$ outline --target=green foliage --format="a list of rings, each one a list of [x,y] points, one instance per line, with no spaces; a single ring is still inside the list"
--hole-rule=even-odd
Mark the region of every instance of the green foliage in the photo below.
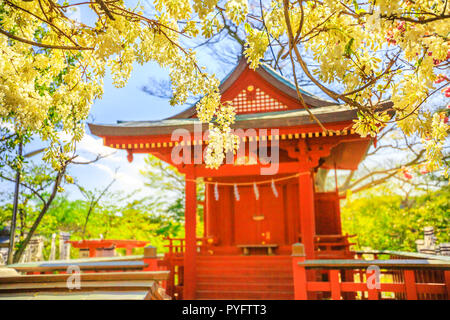
[[[152,155],[149,155],[145,160],[146,167],[139,172],[146,178],[145,185],[153,190],[158,197],[163,206],[165,206],[165,212],[178,221],[184,221],[184,206],[185,196],[184,192],[185,185],[184,180],[184,176],[179,173],[175,167],[171,166]],[[200,202],[204,200],[204,185],[200,180],[197,184],[197,200]],[[198,205],[198,211],[197,213],[200,218],[200,221],[203,221],[203,207]]]
[[[181,237],[184,232],[182,223],[178,222],[165,212],[160,204],[149,198],[134,200],[121,205],[116,204],[114,200],[120,197],[116,194],[109,194],[109,198],[92,211],[86,231],[85,239],[99,239],[102,235],[103,238],[116,239],[145,240],[156,246],[159,252],[164,252],[164,238],[168,236],[175,237]],[[51,235],[60,231],[71,232],[71,240],[81,240],[84,223],[89,207],[89,202],[82,200],[71,201],[61,196],[56,198],[37,230],[37,234],[44,236],[47,240],[45,244],[44,256],[48,258],[50,250]],[[11,205],[0,206],[0,230],[9,222],[11,215]],[[37,212],[33,205],[28,205],[25,209],[29,216],[30,221],[34,220]],[[74,257],[78,256],[74,253]]]
[[[107,190],[87,190],[79,186],[83,194],[87,195],[86,200],[69,200],[66,194],[62,193],[54,199],[38,227],[35,233],[46,238],[44,253],[45,258],[49,257],[52,234],[62,231],[71,233],[71,240],[92,239],[119,239],[142,240],[148,241],[157,248],[159,252],[165,252],[165,237],[179,238],[184,237],[184,177],[173,168],[165,164],[155,157],[149,156],[146,162],[147,166],[142,173],[147,179],[147,187],[152,191],[150,197],[136,198],[137,191],[129,194],[107,192]],[[20,237],[16,249],[20,246],[31,226],[37,218],[54,180],[51,174],[51,167],[45,165],[30,165],[23,168],[22,182],[23,186],[20,190],[17,233]],[[10,224],[12,213],[12,206],[9,202],[0,206],[0,230]],[[203,230],[203,207],[199,206],[198,213],[197,233],[201,237]],[[198,183],[198,201],[203,201],[203,184]],[[89,218],[84,236],[83,231],[87,216],[90,211]],[[5,197],[12,199],[12,193],[4,193]],[[92,199],[100,199],[93,206]],[[13,181],[13,176],[7,177],[9,181]],[[77,258],[77,253],[72,256]]]
[[[436,191],[406,199],[391,192],[388,186],[366,192],[356,198],[347,199],[342,207],[342,217],[343,233],[356,234],[357,249],[368,248],[379,250],[387,250],[416,251],[415,240],[423,238],[423,227],[428,226],[433,226],[439,243],[444,242],[450,242],[450,190],[448,186]]]

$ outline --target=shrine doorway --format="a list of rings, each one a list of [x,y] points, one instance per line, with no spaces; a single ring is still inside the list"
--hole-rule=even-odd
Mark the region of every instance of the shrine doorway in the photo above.
[[[235,244],[274,244],[281,245],[286,243],[285,222],[284,194],[283,190],[278,190],[276,197],[270,185],[265,186],[258,186],[258,190],[256,194],[253,186],[243,186],[239,187],[239,195],[242,200],[234,202],[234,210]]]

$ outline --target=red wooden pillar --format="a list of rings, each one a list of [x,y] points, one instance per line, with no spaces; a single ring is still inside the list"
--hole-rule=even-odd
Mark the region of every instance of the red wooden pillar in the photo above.
[[[307,287],[306,271],[304,266],[300,266],[299,263],[305,261],[304,246],[300,243],[296,243],[292,245],[293,280],[294,284],[294,300],[307,300],[308,296]]]
[[[197,209],[196,188],[195,175],[187,173],[185,177],[185,243],[184,266],[184,284],[183,299],[188,300],[195,299],[196,285],[196,253],[197,255],[196,246],[196,213]]]
[[[305,250],[306,259],[314,259],[315,256],[314,251],[315,223],[314,198],[314,187],[312,174],[309,170],[300,173],[299,180],[299,198],[300,220],[301,227],[302,243],[304,244]]]

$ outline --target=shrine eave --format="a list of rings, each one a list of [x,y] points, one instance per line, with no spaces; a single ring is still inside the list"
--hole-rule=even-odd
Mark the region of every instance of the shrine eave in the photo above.
[[[130,121],[107,125],[92,124],[88,124],[92,134],[102,137],[113,136],[151,136],[172,134],[175,129],[185,129],[193,132],[195,125],[200,125],[200,121],[196,118],[188,118],[186,119],[166,119],[158,121]],[[306,109],[299,110],[290,110],[275,112],[236,115],[236,120],[233,126],[234,129],[265,128],[281,128],[286,127],[316,125],[317,123],[310,115]],[[336,105],[317,108],[309,109],[322,124],[341,122],[347,122],[357,118],[357,110],[344,105]],[[208,124],[202,124],[204,130],[208,129]],[[392,103],[387,101],[386,107]]]

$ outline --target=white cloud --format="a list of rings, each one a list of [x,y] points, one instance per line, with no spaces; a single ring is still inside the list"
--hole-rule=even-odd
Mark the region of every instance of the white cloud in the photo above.
[[[136,155],[133,162],[129,163],[124,152],[119,152],[92,163],[88,166],[91,169],[80,173],[80,175],[86,182],[94,180],[99,185],[108,183],[111,179],[116,178],[117,181],[114,185],[114,189],[129,191],[144,187],[144,180],[139,171],[144,168],[145,164],[143,155]],[[86,141],[89,143],[83,144],[83,150],[92,152],[92,147],[96,145],[90,141]],[[97,146],[97,150],[101,151]],[[102,178],[98,178],[101,174]],[[108,154],[112,153],[110,150]],[[106,181],[105,181],[105,173],[106,175]],[[107,148],[107,149],[111,150],[113,149]]]
[[[116,174],[115,173],[110,167],[100,163],[92,163],[92,166],[97,168],[107,173],[109,177],[113,178],[112,177]]]
[[[129,163],[127,159],[127,153],[123,150],[118,150],[103,146],[103,140],[86,134],[81,141],[77,143],[77,162],[88,162],[96,158],[98,154],[105,156],[99,160],[85,165],[75,165],[70,168],[70,174],[75,177],[79,184],[90,190],[104,188],[115,177],[116,181],[109,191],[118,191],[126,194],[134,191],[137,189],[145,189],[145,193],[150,192],[149,188],[144,185],[145,180],[143,176],[139,171],[145,167],[145,154],[135,154],[133,162]],[[77,197],[81,196],[75,190],[72,196]]]
[[[86,134],[82,139],[81,141],[77,143],[77,151],[81,151],[93,153],[95,154],[99,154],[103,156],[105,155],[112,154],[115,150],[115,149],[104,146],[101,138],[97,139],[90,135]]]

